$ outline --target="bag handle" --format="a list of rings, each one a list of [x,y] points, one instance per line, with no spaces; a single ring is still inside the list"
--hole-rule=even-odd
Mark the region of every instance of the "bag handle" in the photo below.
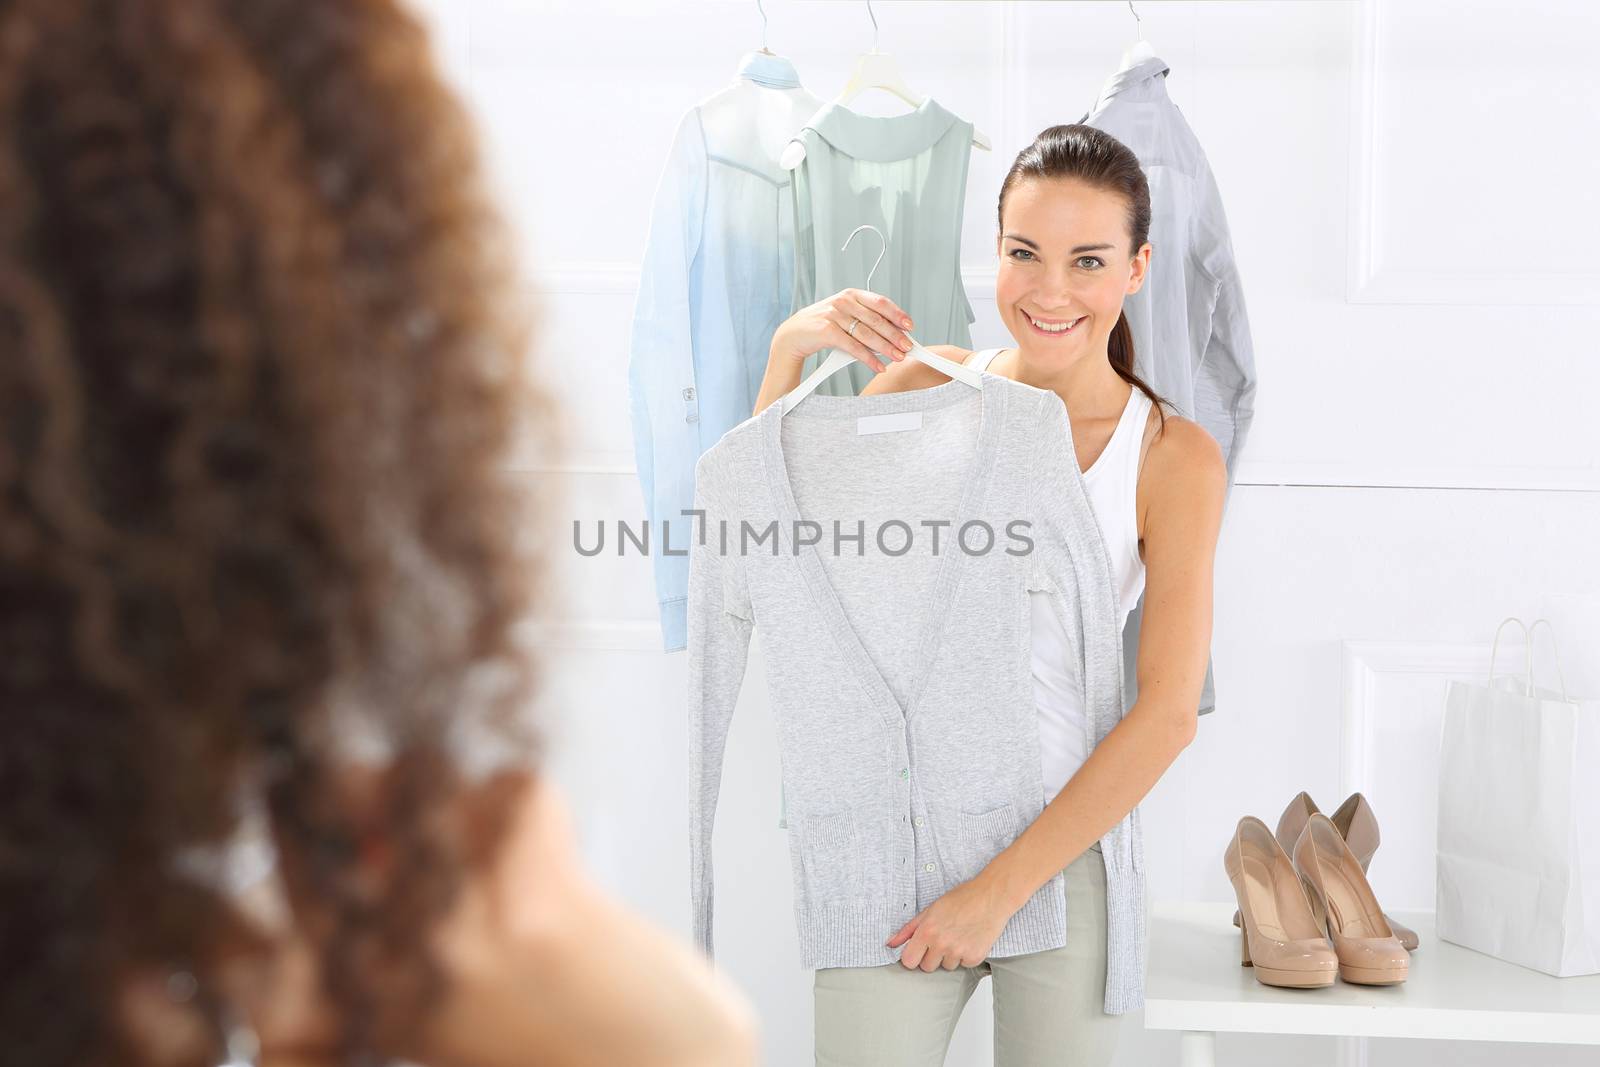
[[[1494,689],[1494,657],[1499,656],[1499,633],[1506,628],[1507,622],[1514,622],[1522,628],[1522,644],[1524,649],[1528,644],[1528,629],[1522,620],[1512,614],[1501,619],[1501,624],[1494,628],[1494,643],[1490,647],[1490,688]]]
[[[1571,703],[1565,687],[1564,675],[1561,669],[1553,624],[1544,618],[1537,619],[1531,626],[1525,625],[1519,617],[1506,617],[1497,628],[1491,650],[1491,658],[1488,685],[1492,687],[1495,674],[1495,665],[1501,633],[1506,625],[1513,622],[1523,629],[1525,645],[1525,696],[1531,698],[1533,694],[1532,657],[1534,639],[1533,635],[1542,623],[1550,632],[1563,703]]]
[[[1553,656],[1555,664],[1563,702],[1570,704],[1571,700],[1566,690],[1563,673],[1560,664],[1559,649],[1557,644],[1553,625],[1548,619],[1540,618],[1528,627],[1528,641],[1527,660],[1529,672],[1529,683],[1531,692],[1532,644],[1539,627],[1542,623],[1549,631],[1552,645]]]

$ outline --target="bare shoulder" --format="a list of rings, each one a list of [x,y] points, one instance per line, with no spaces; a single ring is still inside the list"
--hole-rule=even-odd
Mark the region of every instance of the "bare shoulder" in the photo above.
[[[884,371],[875,375],[862,390],[862,395],[908,391],[932,387],[950,380],[946,375],[916,359],[907,358],[890,362]],[[950,345],[926,345],[929,350],[950,360],[964,364],[974,352]]]
[[[1158,430],[1159,416],[1152,409],[1147,434],[1149,442],[1140,480],[1141,493],[1157,512],[1175,513],[1187,519],[1216,507],[1220,511],[1227,484],[1226,461],[1218,442],[1203,426],[1191,419],[1171,412],[1166,413],[1164,424]]]

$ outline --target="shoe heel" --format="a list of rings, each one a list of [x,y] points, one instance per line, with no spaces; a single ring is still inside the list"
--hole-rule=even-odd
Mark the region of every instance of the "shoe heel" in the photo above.
[[[1249,948],[1248,935],[1241,925],[1241,966],[1253,966]]]

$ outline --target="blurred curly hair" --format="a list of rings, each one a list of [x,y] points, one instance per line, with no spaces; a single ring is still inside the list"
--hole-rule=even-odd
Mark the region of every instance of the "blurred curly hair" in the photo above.
[[[548,431],[550,411],[521,368],[534,317],[516,298],[517,257],[483,186],[472,123],[440,78],[423,26],[391,0],[0,0],[0,959],[0,1060],[35,1067],[142,1062],[115,1020],[119,982],[143,970],[188,967],[204,986],[223,954],[257,948],[220,889],[181,874],[172,859],[187,849],[220,847],[237,831],[240,781],[257,778],[298,925],[311,932],[347,1054],[361,1053],[400,1031],[441,982],[419,935],[447,906],[472,857],[431,818],[466,786],[452,738],[467,719],[536,762],[541,741],[522,714],[539,670],[515,635],[543,580],[542,555],[527,547],[528,490],[510,475],[509,449]],[[374,722],[393,759],[372,824],[359,825],[340,793],[342,724]],[[393,853],[380,893],[356,869],[363,841],[378,832]]]

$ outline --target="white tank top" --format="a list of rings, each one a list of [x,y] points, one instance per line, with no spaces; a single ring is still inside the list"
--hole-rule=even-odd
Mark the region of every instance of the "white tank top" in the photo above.
[[[1088,743],[1080,665],[1069,654],[1068,639],[1045,593],[1032,593],[1031,598],[1032,638],[1031,667],[1040,731],[1042,776],[1048,804],[1086,759]],[[1135,386],[1109,442],[1082,477],[1112,564],[1119,597],[1119,627],[1127,617],[1145,587],[1145,567],[1138,554],[1136,494],[1142,440],[1152,401]],[[975,352],[966,364],[983,371],[1001,348]],[[1075,455],[1064,459],[1076,463]]]

